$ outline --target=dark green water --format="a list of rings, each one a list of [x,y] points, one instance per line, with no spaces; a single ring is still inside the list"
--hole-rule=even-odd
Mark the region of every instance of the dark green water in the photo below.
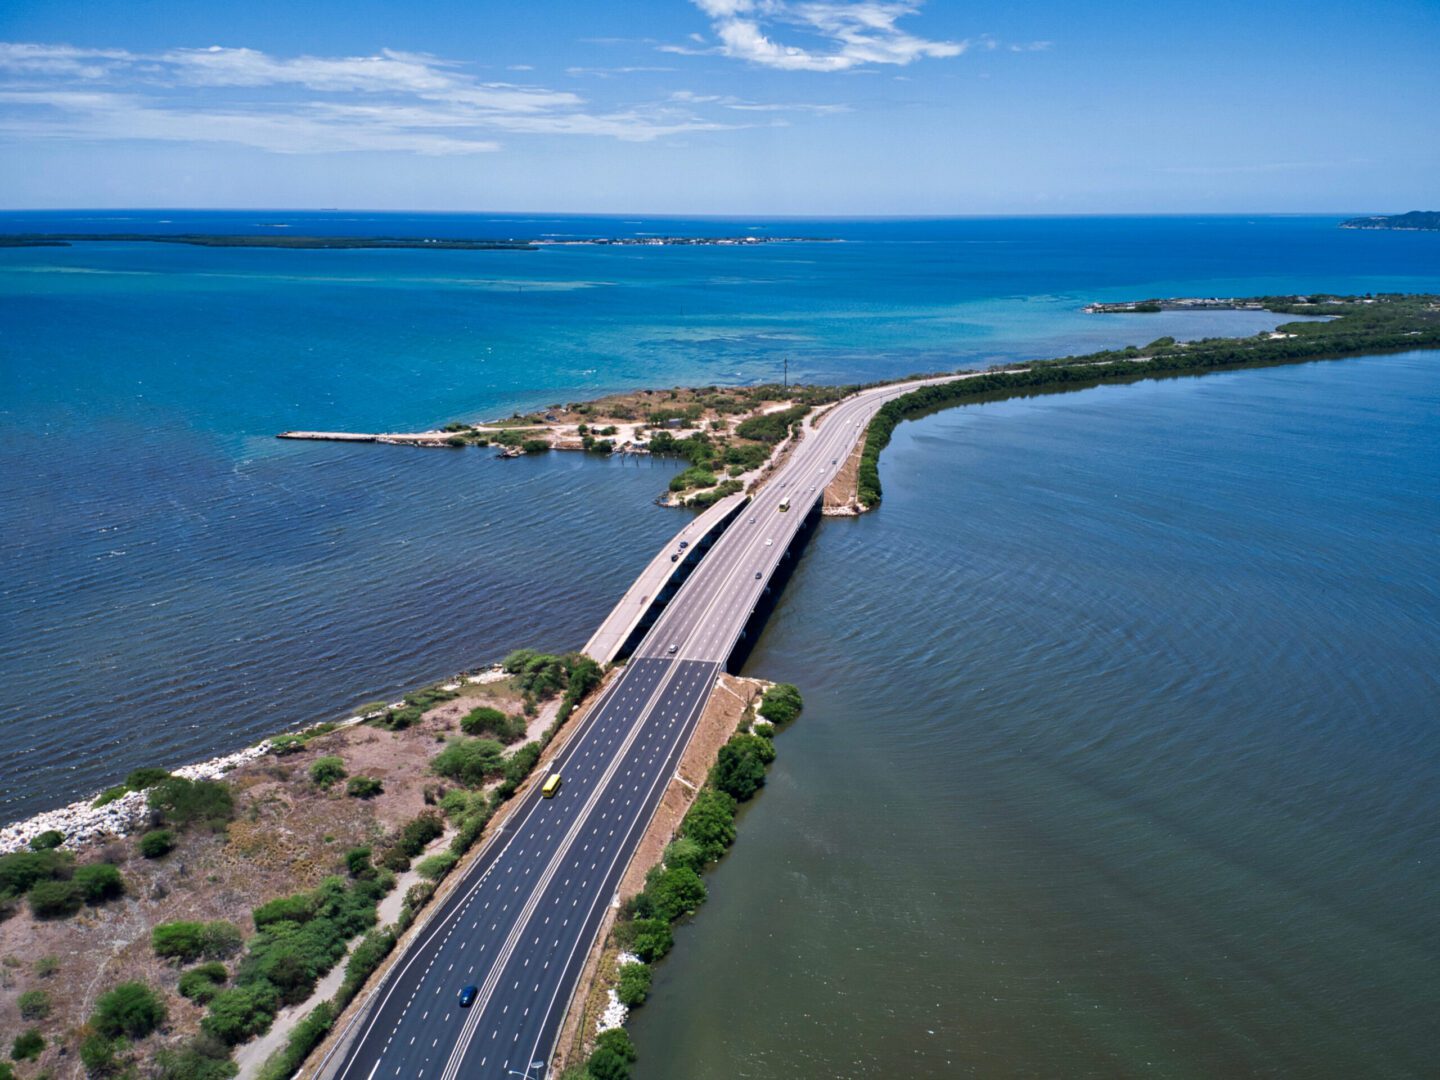
[[[631,1020],[641,1078],[1427,1076],[1440,1060],[1437,900],[1440,624],[1440,356],[1420,353],[1117,387],[954,410],[900,428],[881,465],[887,499],[879,514],[821,526],[747,670],[800,684],[808,711],[781,739],[769,784],[743,816],[738,845],[709,878],[711,899],[657,970],[653,997]]]

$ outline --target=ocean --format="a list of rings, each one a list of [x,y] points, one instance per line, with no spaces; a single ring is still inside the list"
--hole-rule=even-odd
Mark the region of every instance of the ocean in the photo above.
[[[1419,1075],[1438,1055],[1423,1005],[1436,995],[1437,561],[1440,357],[1409,354],[1115,387],[956,410],[901,427],[883,462],[886,502],[876,515],[821,526],[746,670],[799,683],[808,702],[695,923],[685,929],[634,1024],[644,1077],[898,1075]],[[1440,235],[1338,230],[1336,218],[973,219],[938,221],[743,221],[177,211],[0,214],[0,231],[171,231],[550,238],[659,234],[804,236],[842,241],[748,247],[548,247],[531,252],[237,250],[115,243],[0,251],[0,495],[7,539],[0,616],[0,819],[9,821],[93,792],[137,766],[195,761],[531,646],[577,648],[681,518],[651,504],[676,466],[558,454],[501,462],[484,452],[276,442],[280,429],[405,430],[636,388],[776,380],[859,381],[1179,337],[1257,332],[1279,320],[1247,312],[1087,317],[1083,303],[1151,296],[1440,290]]]

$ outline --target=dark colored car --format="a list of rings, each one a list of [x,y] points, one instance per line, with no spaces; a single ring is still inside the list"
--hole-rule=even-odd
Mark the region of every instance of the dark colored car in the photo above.
[[[469,1008],[474,1002],[478,994],[478,988],[473,985],[467,985],[460,990],[459,997],[459,1005],[463,1008]]]

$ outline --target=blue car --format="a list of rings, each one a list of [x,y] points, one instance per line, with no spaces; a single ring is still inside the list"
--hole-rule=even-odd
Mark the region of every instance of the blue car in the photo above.
[[[459,1005],[463,1008],[467,1008],[471,1006],[478,995],[478,988],[473,985],[468,985],[463,987],[459,994]]]

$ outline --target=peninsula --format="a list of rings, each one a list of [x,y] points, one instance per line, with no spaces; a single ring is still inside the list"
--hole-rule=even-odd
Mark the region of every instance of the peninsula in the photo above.
[[[1412,211],[1396,215],[1381,215],[1353,218],[1340,223],[1340,227],[1347,229],[1412,231],[1440,231],[1440,211]]]

